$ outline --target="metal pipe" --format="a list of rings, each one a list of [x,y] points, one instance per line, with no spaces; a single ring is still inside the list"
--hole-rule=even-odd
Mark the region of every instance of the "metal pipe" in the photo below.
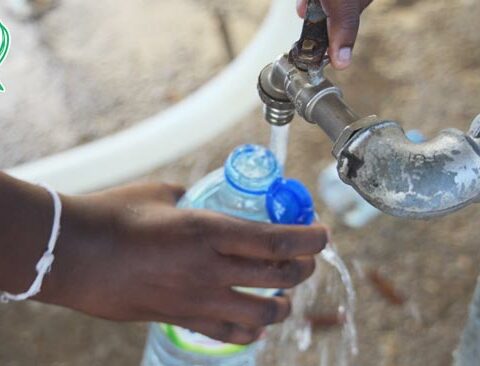
[[[376,122],[368,127],[356,132],[338,153],[338,172],[343,181],[356,189],[366,200],[379,209],[391,215],[410,218],[429,218],[448,214],[477,201],[480,193],[480,141],[473,136],[454,129],[445,130],[432,140],[419,144],[414,144],[407,139],[403,130],[396,122]],[[475,120],[473,128],[479,123]]]
[[[261,72],[259,79],[259,88],[260,96],[265,105],[265,118],[270,124],[277,125],[289,123],[293,118],[295,111],[308,122],[318,124],[332,140],[336,141],[346,126],[360,119],[345,103],[340,89],[323,76],[323,67],[314,74],[297,69],[285,54],[268,66]],[[280,111],[290,118],[283,118],[279,124]],[[323,66],[327,65],[326,61]]]
[[[297,69],[287,56],[282,56],[264,70],[260,76],[259,87],[266,109],[281,105],[287,109],[294,110],[308,122],[318,124],[334,143],[333,153],[338,161],[338,172],[343,181],[351,186],[364,198],[374,206],[384,212],[395,216],[411,218],[429,218],[448,214],[480,200],[480,117],[475,120],[468,134],[452,128],[441,132],[436,138],[421,144],[415,144],[409,141],[398,123],[380,120],[375,116],[361,118],[347,106],[342,97],[341,91],[322,75],[326,61],[317,72],[308,72]],[[275,120],[271,116],[266,115],[267,120]]]
[[[336,141],[347,126],[359,120],[361,118],[346,105],[342,97],[336,94],[328,94],[313,103],[312,109],[307,111],[306,119],[312,121],[321,127],[330,139],[334,142]]]

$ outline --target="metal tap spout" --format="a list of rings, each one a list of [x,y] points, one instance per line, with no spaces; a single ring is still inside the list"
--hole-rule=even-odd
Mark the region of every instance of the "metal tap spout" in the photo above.
[[[296,111],[302,118],[311,123],[318,124],[333,141],[337,140],[343,130],[350,124],[361,119],[347,105],[343,99],[341,90],[324,77],[323,70],[328,63],[328,59],[324,59],[320,68],[309,72],[300,70],[292,63],[287,55],[283,55],[274,62],[266,67],[260,74],[258,86],[259,93],[264,104],[265,118],[271,124],[277,125],[291,122]],[[279,124],[280,112],[289,118],[283,118]]]

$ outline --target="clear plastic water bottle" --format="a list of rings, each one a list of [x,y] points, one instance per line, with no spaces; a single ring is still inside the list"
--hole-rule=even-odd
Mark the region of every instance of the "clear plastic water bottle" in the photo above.
[[[343,222],[348,226],[354,228],[359,228],[366,225],[382,213],[370,204],[351,187],[343,182],[338,175],[336,163],[331,163],[320,175],[318,179],[318,192],[320,197],[333,212],[340,217]],[[406,133],[407,138],[414,143],[421,143],[426,140],[424,135],[419,130],[411,130]]]
[[[314,209],[313,200],[307,189],[299,181],[283,179],[281,175],[281,169],[273,153],[264,147],[253,145],[243,145],[233,151],[228,158],[224,167],[207,175],[189,190],[179,203],[179,208],[209,209],[252,221],[286,224],[309,225],[314,221]],[[142,366],[246,366],[255,365],[256,354],[261,345],[261,341],[249,346],[243,346],[223,343],[183,328],[167,324],[151,323]],[[261,296],[276,296],[280,291],[276,289],[248,289],[242,288],[236,290],[252,292]]]

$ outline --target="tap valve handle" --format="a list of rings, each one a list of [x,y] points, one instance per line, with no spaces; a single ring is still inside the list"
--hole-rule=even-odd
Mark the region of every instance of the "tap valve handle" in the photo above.
[[[322,67],[322,61],[324,60],[329,44],[327,25],[327,17],[319,0],[308,0],[308,5],[302,32],[299,40],[294,45],[289,55],[290,61],[299,69],[303,71],[308,71],[318,69]]]

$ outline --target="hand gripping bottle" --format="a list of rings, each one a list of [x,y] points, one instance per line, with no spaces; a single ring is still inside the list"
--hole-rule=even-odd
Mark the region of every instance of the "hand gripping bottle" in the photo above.
[[[253,145],[243,145],[234,150],[228,158],[223,168],[209,174],[194,185],[179,202],[178,208],[207,209],[244,219],[254,221],[283,224],[310,225],[314,219],[314,211],[313,200],[307,189],[299,181],[283,179],[281,175],[281,169],[273,153],[264,147]],[[223,343],[183,328],[167,324],[151,323],[142,366],[254,366],[256,354],[261,342],[248,346],[243,346]],[[236,288],[237,291],[251,292],[261,296],[274,296],[280,292],[275,289],[254,289]]]

